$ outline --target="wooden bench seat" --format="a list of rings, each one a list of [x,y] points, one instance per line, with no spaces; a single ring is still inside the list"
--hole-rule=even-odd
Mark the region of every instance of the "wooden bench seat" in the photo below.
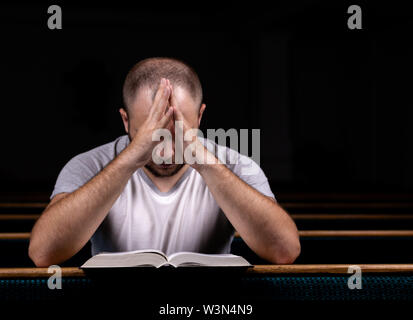
[[[376,237],[413,237],[413,230],[304,230],[300,230],[299,234],[301,238],[312,237]],[[25,239],[30,239],[30,232],[18,232],[14,233],[0,233],[0,240]],[[234,237],[240,237],[237,231]]]
[[[291,214],[299,230],[354,230],[385,229],[389,230],[406,229],[413,229],[413,214],[407,214],[389,213],[385,214],[363,213],[330,213],[295,213]],[[25,232],[30,232],[36,220],[39,218],[40,214],[28,214],[23,213],[7,214],[0,214],[0,233]]]
[[[350,264],[303,264],[281,265],[255,265],[244,272],[247,274],[264,274],[268,275],[291,274],[348,274],[349,267],[354,265]],[[0,268],[0,279],[13,278],[47,278],[52,274],[48,272],[48,268]],[[413,274],[413,264],[361,264],[357,266],[361,268],[362,273],[387,273],[385,274],[409,273]],[[87,277],[85,271],[78,267],[61,267],[62,277]]]
[[[296,262],[302,264],[318,264],[322,263],[329,264],[354,263],[413,263],[413,230],[373,230],[365,231],[343,230],[334,231],[322,230],[309,230],[307,231],[300,231],[301,253]],[[25,267],[34,266],[28,256],[28,249],[30,233],[0,233],[0,249],[2,256],[0,267]],[[253,264],[264,264],[269,263],[256,255],[238,235],[231,244],[231,252],[244,257]],[[90,257],[90,241],[78,254],[64,264],[66,266],[79,266]]]
[[[305,202],[299,201],[294,202],[290,201],[289,202],[279,201],[279,204],[290,213],[326,213],[324,212],[336,213],[367,212],[384,213],[388,212],[401,213],[413,213],[413,200],[406,202],[394,202],[390,201],[386,202],[341,202],[329,201],[315,202],[309,201]],[[47,205],[48,201],[43,202],[39,201],[40,202],[0,202],[0,213],[18,213],[20,209],[20,213],[41,213]]]
[[[215,269],[205,270],[195,268],[161,269],[129,269],[126,273],[122,270],[110,270],[97,276],[76,268],[62,268],[62,290],[49,290],[46,282],[51,275],[46,268],[0,268],[0,302],[39,303],[49,303],[68,306],[87,306],[96,303],[103,306],[120,305],[125,308],[132,307],[142,315],[143,308],[166,303],[173,304],[177,302],[206,303],[219,304],[224,303],[253,305],[256,313],[265,306],[273,308],[276,303],[294,302],[295,307],[304,302],[357,302],[358,306],[361,302],[413,301],[413,264],[387,265],[360,265],[362,272],[362,290],[350,289],[347,282],[351,274],[347,273],[350,264],[328,265],[256,265],[251,270],[236,272],[232,270],[227,272]],[[147,312],[154,312],[150,308]]]

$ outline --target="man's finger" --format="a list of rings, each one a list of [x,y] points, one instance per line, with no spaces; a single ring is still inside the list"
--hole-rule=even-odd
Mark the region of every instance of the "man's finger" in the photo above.
[[[152,116],[154,112],[155,107],[158,103],[163,93],[164,88],[166,84],[166,82],[164,78],[161,78],[158,88],[155,95],[153,99],[152,105],[149,114],[149,116]]]
[[[155,116],[158,120],[165,111],[166,107],[167,107],[170,94],[170,88],[167,84],[167,80],[163,78],[162,77],[160,85],[155,97],[150,113],[151,116]]]
[[[173,107],[169,107],[167,111],[163,116],[159,122],[159,124],[160,128],[164,128],[169,122],[172,118],[174,109]]]
[[[177,102],[175,93],[173,88],[171,85],[171,87],[172,91],[171,89],[170,101],[170,105],[173,106],[177,107]]]
[[[153,100],[153,105],[158,102],[162,94],[164,86],[166,86],[166,80],[163,78],[162,77],[160,81],[154,97]]]

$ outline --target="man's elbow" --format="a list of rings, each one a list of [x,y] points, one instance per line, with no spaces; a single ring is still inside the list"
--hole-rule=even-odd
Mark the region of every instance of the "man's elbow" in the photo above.
[[[36,243],[36,240],[33,240],[33,238],[31,238],[28,250],[28,254],[31,260],[32,260],[36,267],[49,267],[49,266],[54,264],[50,256],[49,258],[48,255],[43,254],[39,248],[39,244]]]
[[[301,252],[301,247],[299,239],[297,239],[297,240],[290,244],[282,250],[274,250],[271,260],[274,264],[278,264],[282,265],[287,264],[293,264]]]
[[[29,246],[29,248],[28,253],[29,257],[32,261],[36,267],[46,267],[47,264],[44,258],[43,260],[37,253],[33,248],[32,250],[32,246]]]

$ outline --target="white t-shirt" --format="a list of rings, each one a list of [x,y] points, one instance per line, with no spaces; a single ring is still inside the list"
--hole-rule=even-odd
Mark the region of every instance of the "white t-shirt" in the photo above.
[[[139,169],[131,176],[123,191],[110,210],[108,214],[91,239],[92,249],[92,256],[102,251],[111,252],[127,251],[143,249],[156,249],[168,254],[183,251],[206,253],[229,253],[231,244],[234,234],[234,229],[214,199],[203,179],[195,169],[189,167],[172,189],[167,193],[160,192],[143,170]],[[61,192],[73,192],[95,176],[129,144],[129,137],[124,135],[111,142],[76,156],[69,161],[60,172],[52,194],[50,198]],[[228,155],[228,159],[235,156],[239,161],[235,164],[227,164],[228,168],[247,183],[265,195],[275,199],[265,175],[255,162],[237,152],[218,145],[218,149]],[[209,147],[217,145],[209,140],[203,139],[204,144],[208,142]],[[245,170],[247,164],[253,167],[255,171]]]

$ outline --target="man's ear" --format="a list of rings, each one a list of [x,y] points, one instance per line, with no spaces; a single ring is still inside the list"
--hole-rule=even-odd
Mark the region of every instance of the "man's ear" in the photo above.
[[[198,118],[199,118],[198,123],[199,127],[200,125],[200,124],[202,117],[204,111],[206,107],[206,104],[202,104],[200,108]]]
[[[126,110],[123,107],[119,109],[119,110],[122,120],[126,133],[129,133],[128,126],[128,122],[129,122],[128,118],[128,114]]]

